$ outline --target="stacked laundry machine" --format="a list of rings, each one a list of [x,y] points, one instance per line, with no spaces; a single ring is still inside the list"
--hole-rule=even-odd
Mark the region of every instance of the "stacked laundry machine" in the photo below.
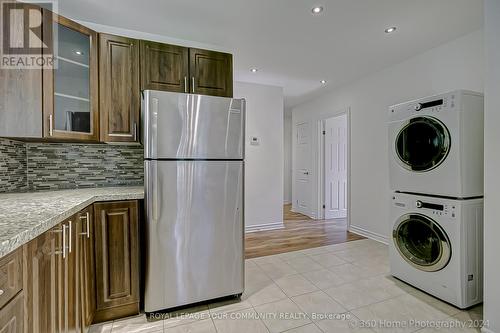
[[[483,95],[475,92],[459,90],[396,105],[389,108],[389,167],[391,191],[391,222],[392,238],[389,243],[391,274],[401,280],[460,308],[466,308],[482,302],[483,281]]]

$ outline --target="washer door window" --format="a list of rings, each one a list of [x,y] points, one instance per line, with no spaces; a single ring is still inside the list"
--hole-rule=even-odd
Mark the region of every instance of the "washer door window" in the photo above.
[[[406,214],[398,220],[393,231],[393,240],[396,247],[400,254],[406,261],[419,270],[431,272],[443,269],[448,263],[451,257],[451,244],[444,230],[433,220],[421,214]]]
[[[432,170],[444,161],[449,151],[450,145],[450,138],[449,133],[445,126],[439,120],[429,117],[416,117],[407,121],[398,135],[396,139],[396,151],[402,166],[409,170],[421,172]]]

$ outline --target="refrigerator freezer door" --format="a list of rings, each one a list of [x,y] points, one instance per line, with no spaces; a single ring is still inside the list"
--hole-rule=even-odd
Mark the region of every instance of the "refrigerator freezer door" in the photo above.
[[[146,90],[143,94],[143,140],[146,159],[243,159],[244,149],[243,143],[244,137],[244,120],[245,100],[237,99]]]
[[[243,225],[243,161],[162,161],[146,160],[145,164],[146,176],[146,229],[147,244],[145,284],[145,312],[153,312],[216,298],[243,293],[244,288]]]

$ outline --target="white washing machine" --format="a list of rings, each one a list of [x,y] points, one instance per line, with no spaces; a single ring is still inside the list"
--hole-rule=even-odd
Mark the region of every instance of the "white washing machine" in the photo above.
[[[468,308],[483,301],[483,199],[455,200],[398,193],[394,193],[392,201],[391,215],[392,225],[392,239],[389,243],[391,275],[436,297],[460,308]]]
[[[402,192],[424,194],[457,198],[469,198],[483,196],[483,94],[467,91],[460,90],[396,105],[389,108],[389,129],[390,185],[392,190]]]

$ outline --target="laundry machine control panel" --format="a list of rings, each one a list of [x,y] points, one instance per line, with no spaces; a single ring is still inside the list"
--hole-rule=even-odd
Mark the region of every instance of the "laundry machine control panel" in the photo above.
[[[426,111],[440,111],[445,108],[446,108],[448,104],[447,102],[447,98],[440,98],[434,100],[423,102],[425,101],[415,103],[414,105],[410,105],[409,107],[410,111],[412,109],[415,111],[421,111],[425,110]]]
[[[403,196],[397,195],[393,197],[393,204],[397,207],[406,211],[407,212],[419,212],[430,217],[434,216],[437,217],[444,217],[455,218],[457,215],[457,208],[456,204],[452,203],[442,202],[438,199],[437,201],[430,198],[427,201],[426,197],[419,196],[418,198],[412,198],[408,196]]]
[[[455,205],[448,204],[434,203],[421,200],[416,200],[414,203],[414,207],[418,210],[425,210],[426,214],[429,214],[437,216],[455,217],[456,215],[455,211],[456,209]]]
[[[453,110],[457,105],[459,97],[457,96],[457,92],[452,92],[448,93],[429,97],[404,103],[396,105],[390,107],[390,118],[395,121],[401,117],[411,117],[421,113],[428,115],[434,114],[438,114],[442,112],[446,112],[448,110]]]

